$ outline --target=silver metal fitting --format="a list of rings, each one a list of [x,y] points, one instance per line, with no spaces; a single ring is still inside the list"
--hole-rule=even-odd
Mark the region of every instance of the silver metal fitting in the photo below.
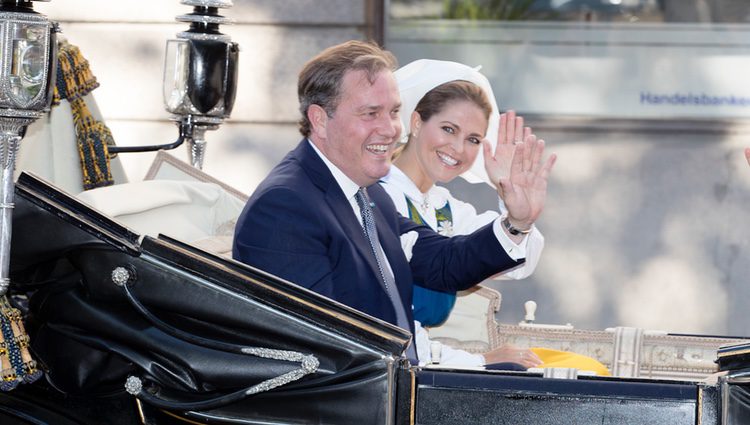
[[[124,286],[129,282],[131,278],[131,274],[127,267],[119,266],[114,269],[111,274],[111,278],[114,283],[119,286]]]
[[[130,394],[135,396],[139,394],[142,390],[142,380],[135,376],[129,376],[126,380],[124,387],[126,391]]]

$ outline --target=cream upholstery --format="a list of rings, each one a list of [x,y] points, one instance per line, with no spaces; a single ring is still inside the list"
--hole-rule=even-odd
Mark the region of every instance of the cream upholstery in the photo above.
[[[441,342],[454,348],[462,349],[474,353],[482,353],[488,351],[493,345],[493,341],[497,339],[495,315],[500,310],[501,295],[497,290],[478,285],[468,290],[459,292],[455,306],[447,320],[442,325],[428,329],[430,338]]]
[[[152,180],[104,187],[83,192],[78,195],[79,199],[136,231],[137,233],[155,236],[161,233],[186,242],[191,242],[213,236],[232,235],[234,224],[244,205],[242,201],[228,194],[220,187],[214,184],[194,181]]]
[[[200,248],[219,254],[231,256],[232,239],[237,218],[244,207],[246,197],[238,191],[217,182],[213,178],[164,152],[159,152],[148,177],[159,179],[122,184],[94,189],[80,193],[77,198],[131,228],[138,233],[153,236],[163,234],[182,241],[194,244]],[[162,179],[165,175],[170,179]],[[163,168],[164,173],[159,172]]]

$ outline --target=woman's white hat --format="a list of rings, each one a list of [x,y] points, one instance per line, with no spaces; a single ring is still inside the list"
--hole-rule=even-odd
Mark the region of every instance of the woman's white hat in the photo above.
[[[395,71],[395,75],[399,88],[402,104],[400,115],[403,127],[402,142],[407,142],[410,131],[410,118],[418,103],[426,93],[438,86],[451,81],[460,80],[468,81],[478,85],[486,94],[492,107],[487,130],[486,138],[491,144],[493,153],[497,142],[499,123],[499,111],[495,97],[488,79],[478,71],[481,67],[473,68],[463,64],[455,62],[427,59],[421,59],[412,62]],[[481,148],[476,160],[462,176],[467,181],[473,183],[485,182],[492,185],[484,168],[483,152]]]

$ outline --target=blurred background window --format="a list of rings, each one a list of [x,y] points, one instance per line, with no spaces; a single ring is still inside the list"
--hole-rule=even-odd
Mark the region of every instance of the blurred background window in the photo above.
[[[426,19],[514,20],[626,22],[694,22],[741,23],[750,21],[750,2],[745,0],[391,0],[391,17],[395,19],[419,18]]]

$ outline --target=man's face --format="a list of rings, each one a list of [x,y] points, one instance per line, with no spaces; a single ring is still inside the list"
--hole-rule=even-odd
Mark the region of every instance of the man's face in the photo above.
[[[370,186],[388,173],[394,148],[401,133],[401,123],[399,118],[400,98],[395,78],[390,70],[382,70],[371,85],[365,71],[349,71],[344,75],[340,102],[332,117],[327,117],[323,131],[314,133],[321,136],[316,144],[326,157],[359,186]]]

